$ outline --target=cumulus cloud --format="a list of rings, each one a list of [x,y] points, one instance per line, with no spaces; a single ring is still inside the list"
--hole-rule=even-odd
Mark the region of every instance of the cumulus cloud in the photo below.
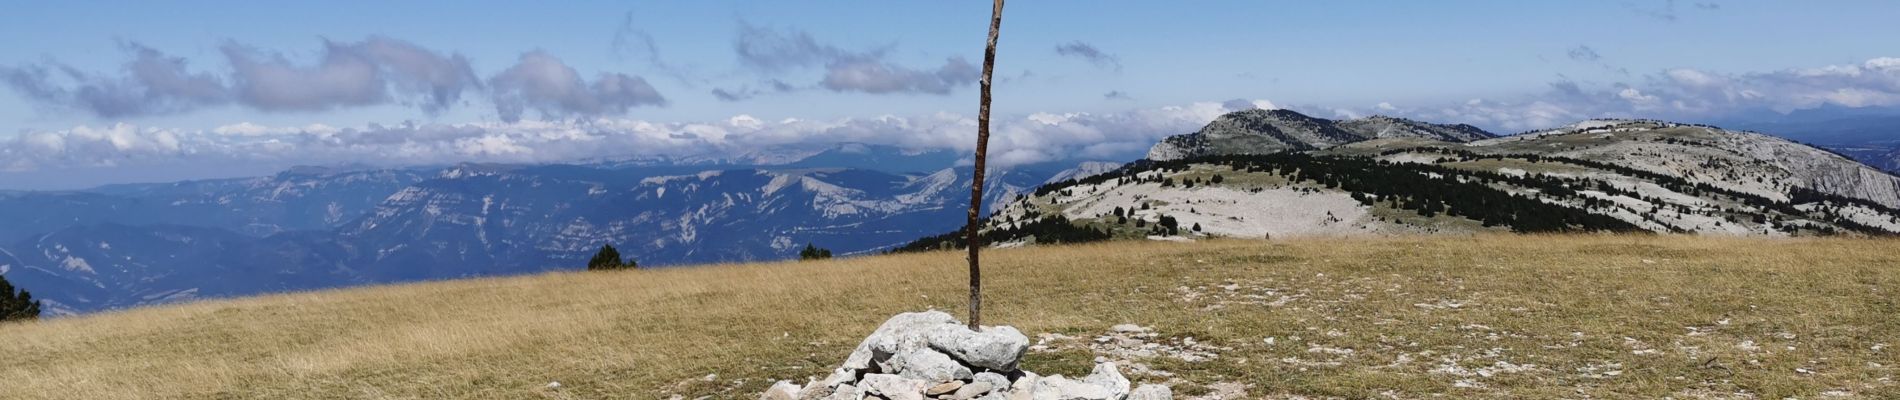
[[[960,57],[951,57],[942,66],[932,70],[914,70],[900,65],[873,59],[841,60],[827,66],[827,73],[819,85],[833,91],[853,91],[876,94],[893,93],[914,93],[947,94],[954,88],[974,82],[980,78],[980,69]]]
[[[769,154],[784,147],[847,143],[883,144],[918,150],[972,151],[975,117],[949,112],[925,115],[821,120],[790,119],[767,121],[744,115],[710,122],[661,122],[621,118],[604,118],[449,124],[411,123],[340,128],[323,125],[283,126],[237,123],[206,130],[179,130],[121,124],[26,133],[0,142],[0,169],[14,174],[53,173],[81,168],[193,170],[224,165],[366,164],[387,166],[482,162],[530,163],[561,162],[610,157],[722,157],[747,154]],[[1162,137],[1190,132],[1231,109],[1221,103],[1209,102],[1169,107],[1137,109],[1111,113],[1039,113],[997,118],[991,145],[998,164],[1009,165],[1071,159],[1134,159]],[[1271,102],[1247,101],[1249,107]]]
[[[52,62],[14,67],[0,67],[0,78],[4,78],[8,86],[25,97],[43,104],[78,109],[103,117],[174,113],[227,102],[230,96],[222,80],[208,73],[188,71],[186,59],[167,55],[138,43],[127,43],[122,46],[133,58],[124,64],[117,77],[84,72],[72,67]]]
[[[245,104],[264,111],[315,111],[336,108],[382,104],[396,99],[409,100],[426,112],[435,113],[454,105],[466,91],[479,89],[481,84],[466,58],[460,55],[444,55],[407,42],[373,35],[364,41],[352,43],[325,41],[323,49],[314,65],[301,65],[282,56],[235,43],[229,43],[220,48],[232,68],[231,92]]]
[[[1093,45],[1078,40],[1073,42],[1057,45],[1054,50],[1059,55],[1080,58],[1102,68],[1121,71],[1122,67],[1119,57],[1102,51]]]
[[[849,50],[821,42],[806,32],[793,29],[779,29],[756,26],[742,21],[734,49],[743,67],[768,76],[821,67],[823,74],[821,80],[812,86],[838,92],[857,92],[875,94],[897,94],[908,93],[945,95],[957,88],[973,84],[981,76],[977,67],[961,57],[949,57],[939,67],[911,67],[888,60],[887,55],[894,46],[887,46],[865,50]],[[715,88],[712,95],[723,101],[741,101],[764,93],[793,91],[792,86],[773,79],[776,84],[767,90],[748,87]]]
[[[819,42],[807,32],[793,29],[777,29],[753,25],[741,20],[739,36],[733,44],[742,66],[769,72],[777,72],[795,68],[822,65],[841,59],[872,58],[881,58],[889,49],[877,49],[861,52],[852,52]]]
[[[489,80],[498,115],[505,121],[519,121],[526,109],[533,109],[548,117],[624,115],[631,107],[667,104],[667,100],[642,78],[616,73],[601,73],[591,83],[585,82],[577,71],[557,58],[543,51],[533,51],[522,55],[516,64],[498,74]]]
[[[477,76],[466,57],[430,50],[408,42],[375,35],[359,42],[326,41],[312,62],[299,62],[277,53],[229,42],[219,48],[231,71],[225,76],[189,70],[186,60],[134,43],[124,45],[132,58],[114,75],[88,73],[52,61],[16,67],[0,67],[0,80],[19,94],[45,105],[78,109],[103,118],[115,118],[184,112],[210,106],[234,104],[262,111],[279,112],[317,111],[398,103],[413,106],[432,116],[461,103],[467,93],[488,94],[503,119],[516,120],[529,108],[549,117],[620,115],[632,107],[667,104],[666,99],[642,78],[618,73],[601,73],[590,82],[583,81],[575,70],[543,51],[525,53],[518,63],[485,81]]]
[[[425,112],[436,113],[454,104],[466,90],[479,89],[480,83],[464,57],[437,53],[403,41],[382,37],[372,37],[357,43],[326,42],[314,65],[300,65],[282,56],[230,42],[220,48],[232,71],[228,77],[188,70],[186,60],[133,42],[122,45],[132,57],[115,76],[86,72],[53,62],[16,67],[0,67],[0,74],[15,91],[42,104],[73,108],[106,118],[175,113],[232,102],[264,111],[309,111],[387,103],[393,100],[411,100]]]

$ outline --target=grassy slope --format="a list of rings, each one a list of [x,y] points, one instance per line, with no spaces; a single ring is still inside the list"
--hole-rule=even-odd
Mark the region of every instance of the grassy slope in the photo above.
[[[1899,358],[1900,311],[1900,241],[1847,239],[1781,240],[1626,236],[1484,236],[1331,240],[1227,241],[1187,244],[1129,242],[992,251],[986,255],[989,321],[1015,325],[1033,336],[1051,331],[1089,339],[1127,321],[1152,326],[1168,341],[1188,338],[1230,349],[1209,362],[1148,361],[1185,379],[1176,390],[1198,394],[1221,382],[1250,384],[1249,397],[1317,396],[1418,398],[1433,395],[1499,398],[1729,396],[1741,390],[1764,398],[1811,397],[1832,390],[1873,398],[1900,396],[1894,377]],[[804,263],[723,266],[616,273],[573,273],[381,287],[216,301],[0,327],[0,398],[663,398],[672,395],[750,398],[774,379],[824,375],[877,323],[897,312],[930,308],[961,310],[963,272],[958,253],[932,253]],[[1085,348],[1062,347],[1028,356],[1027,367],[1046,373],[1084,373],[1093,357]],[[1532,367],[1513,373],[1500,365]]]

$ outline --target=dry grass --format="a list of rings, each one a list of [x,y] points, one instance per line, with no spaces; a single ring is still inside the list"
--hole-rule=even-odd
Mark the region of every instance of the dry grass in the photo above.
[[[1458,237],[1103,244],[994,251],[986,255],[989,321],[1015,325],[1031,335],[1055,333],[1082,338],[1030,354],[1027,366],[1044,372],[1084,372],[1094,356],[1086,343],[1119,322],[1153,326],[1162,343],[1182,344],[1190,337],[1217,357],[1194,363],[1164,356],[1140,361],[1173,374],[1178,391],[1192,394],[1244,391],[1246,398],[1314,397],[1365,398],[1660,398],[1900,397],[1894,378],[1900,354],[1900,268],[1900,241],[1861,239],[1780,240],[1636,236],[1482,236]],[[365,288],[188,304],[0,327],[0,398],[53,399],[224,398],[267,399],[326,398],[750,398],[773,380],[825,374],[867,332],[893,313],[930,308],[961,311],[963,267],[956,252],[799,263],[736,265],[612,273],[573,273]],[[1169,379],[1159,375],[1135,375],[1139,383]]]

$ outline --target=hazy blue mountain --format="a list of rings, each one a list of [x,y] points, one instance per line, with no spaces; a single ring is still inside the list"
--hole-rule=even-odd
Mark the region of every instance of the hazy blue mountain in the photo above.
[[[170,225],[135,226],[111,223],[63,229],[17,242],[0,255],[0,265],[8,265],[6,276],[18,286],[29,288],[55,313],[81,312],[206,297],[227,296],[338,285],[348,281],[348,275],[332,270],[284,263],[285,257],[253,257],[256,247],[269,242],[219,229]]]
[[[1874,107],[1849,108],[1830,104],[1812,109],[1798,110],[1784,114],[1765,110],[1709,122],[1727,128],[1762,132],[1806,143],[1834,146],[1839,145],[1900,144],[1900,108]]]
[[[828,149],[788,165],[792,167],[821,167],[865,169],[895,173],[929,172],[952,165],[964,157],[965,153],[946,150],[912,151],[889,146],[854,144],[847,144]]]
[[[845,145],[834,148],[785,152],[804,156],[775,165],[744,164],[771,157],[744,155],[729,159],[629,160],[547,165],[466,164],[446,167],[397,169],[298,168],[268,177],[120,185],[65,192],[0,192],[0,272],[50,303],[57,313],[83,312],[192,299],[358,284],[485,276],[580,268],[599,246],[610,243],[645,266],[792,258],[808,242],[844,255],[883,251],[922,236],[959,227],[968,202],[969,172],[950,152],[910,152],[883,146]],[[1007,201],[1056,175],[1096,172],[1100,163],[1055,162],[991,171],[988,203]]]

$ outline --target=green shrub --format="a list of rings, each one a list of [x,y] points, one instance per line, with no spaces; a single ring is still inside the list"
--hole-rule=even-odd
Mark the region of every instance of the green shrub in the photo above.
[[[609,244],[603,246],[589,262],[587,266],[587,270],[605,270],[628,269],[637,268],[637,262],[630,259],[624,260],[617,250]]]
[[[37,319],[41,313],[41,303],[33,299],[31,294],[23,289],[16,290],[4,277],[0,275],[0,322],[16,320],[24,320]]]

